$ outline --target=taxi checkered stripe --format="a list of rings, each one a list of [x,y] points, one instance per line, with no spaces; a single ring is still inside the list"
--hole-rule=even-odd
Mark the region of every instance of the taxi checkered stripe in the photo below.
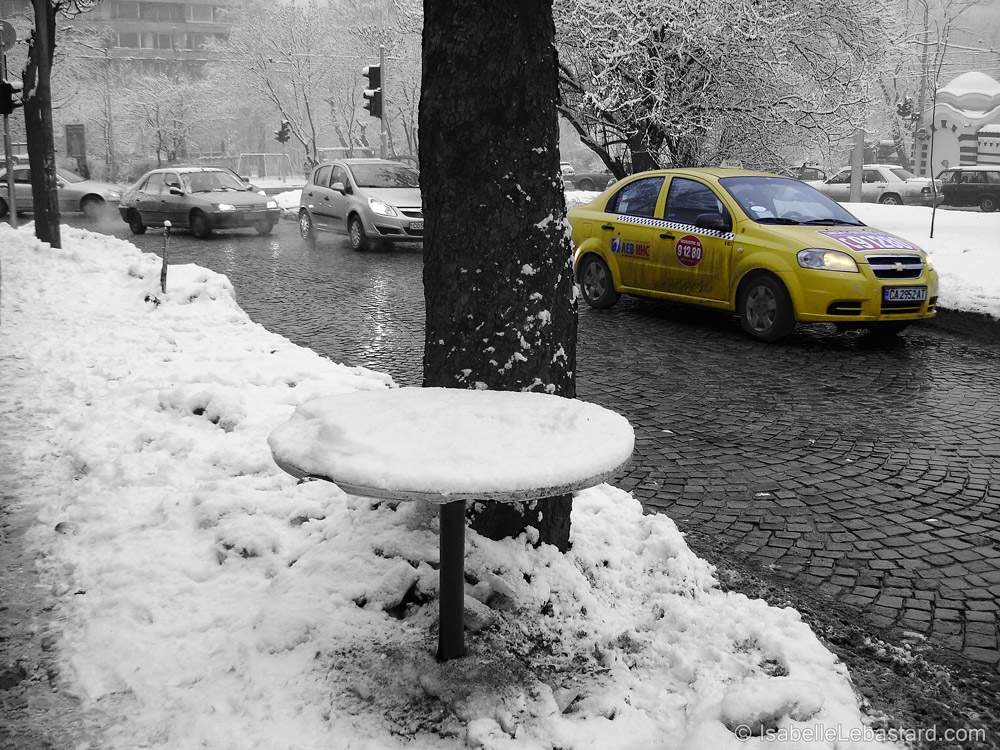
[[[730,240],[735,238],[735,233],[699,228],[691,224],[681,223],[646,217],[619,214],[623,220],[631,223],[675,230],[704,235]]]

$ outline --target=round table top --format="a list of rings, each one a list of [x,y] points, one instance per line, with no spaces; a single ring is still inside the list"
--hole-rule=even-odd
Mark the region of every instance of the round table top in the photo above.
[[[297,408],[288,422],[273,430],[268,440],[276,463],[285,471],[299,477],[315,477],[330,480],[351,494],[399,500],[423,499],[440,503],[469,499],[514,502],[554,496],[602,483],[616,474],[629,462],[634,446],[634,431],[625,417],[592,403],[542,393],[431,388],[397,388],[381,390],[359,391],[307,401]]]

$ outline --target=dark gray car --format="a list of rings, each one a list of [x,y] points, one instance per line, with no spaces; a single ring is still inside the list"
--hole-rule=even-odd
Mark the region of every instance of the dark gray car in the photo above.
[[[397,161],[374,159],[343,159],[317,166],[302,190],[298,218],[302,239],[313,240],[318,232],[326,231],[347,234],[354,250],[365,250],[373,243],[418,242],[423,241],[423,217],[418,171]]]
[[[954,206],[979,206],[983,212],[994,212],[1000,207],[1000,165],[995,166],[970,166],[947,169],[938,174],[941,196],[941,205]]]
[[[213,230],[252,227],[261,235],[269,234],[280,219],[281,210],[276,201],[255,191],[227,169],[208,167],[170,167],[150,171],[125,191],[119,206],[119,212],[134,234],[143,234],[148,226],[162,226],[169,220],[173,227],[188,228],[199,238],[207,237]]]

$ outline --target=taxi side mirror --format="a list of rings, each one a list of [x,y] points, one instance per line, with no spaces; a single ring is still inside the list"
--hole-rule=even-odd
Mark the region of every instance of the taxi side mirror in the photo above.
[[[729,218],[720,213],[714,212],[699,214],[695,219],[695,226],[702,229],[726,232],[731,231],[731,222]]]
[[[337,181],[339,182],[335,182],[331,185],[331,189],[344,194],[346,191],[344,183]]]

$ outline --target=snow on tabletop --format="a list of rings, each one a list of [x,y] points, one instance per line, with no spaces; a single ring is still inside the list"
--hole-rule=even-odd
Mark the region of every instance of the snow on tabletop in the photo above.
[[[541,393],[464,390],[440,388],[403,388],[339,395],[300,404],[289,421],[272,432],[268,441],[278,462],[356,487],[450,495],[458,493],[502,493],[572,485],[617,470],[633,454],[634,432],[625,417],[591,403]]]

